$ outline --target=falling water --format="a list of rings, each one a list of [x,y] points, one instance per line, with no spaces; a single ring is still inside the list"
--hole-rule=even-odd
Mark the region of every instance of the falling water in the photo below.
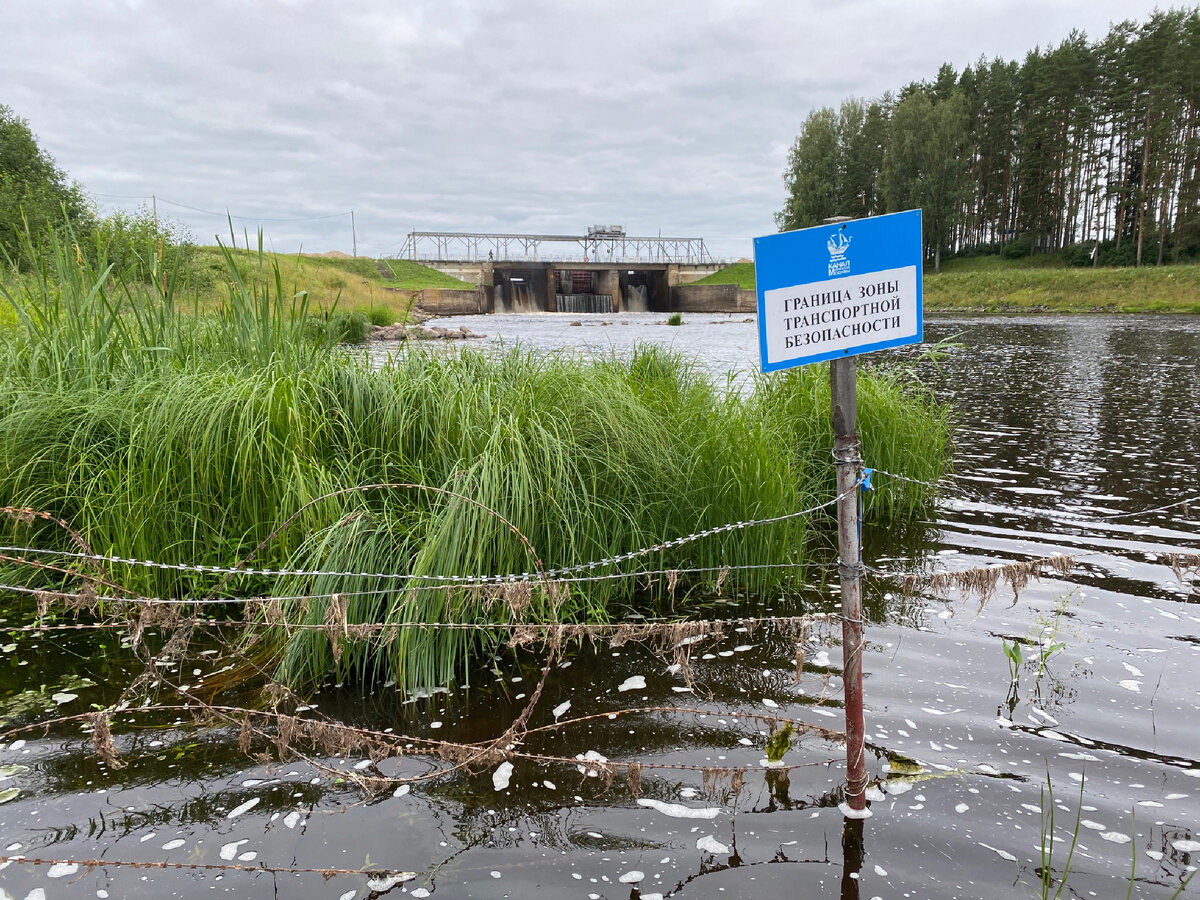
[[[612,294],[576,293],[567,294],[559,293],[556,296],[556,308],[558,312],[577,313],[612,313],[614,310]]]
[[[629,284],[625,290],[625,304],[624,311],[631,313],[641,313],[648,312],[647,285],[637,285]]]

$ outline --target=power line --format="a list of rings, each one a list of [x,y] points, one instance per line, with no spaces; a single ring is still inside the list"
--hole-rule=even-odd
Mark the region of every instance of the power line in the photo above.
[[[158,195],[130,195],[93,192],[94,196],[103,198],[150,201],[165,203],[172,206],[224,219],[231,219],[261,222],[305,222],[352,216],[352,210],[314,216],[294,217],[267,217],[238,215],[227,212],[220,212],[201,208],[171,200]]]
[[[297,217],[265,217],[236,215],[228,212],[218,212],[195,207],[159,196],[158,201],[177,207],[217,217],[251,221],[270,222],[300,222],[320,220],[350,216],[353,211],[347,211],[317,216]]]

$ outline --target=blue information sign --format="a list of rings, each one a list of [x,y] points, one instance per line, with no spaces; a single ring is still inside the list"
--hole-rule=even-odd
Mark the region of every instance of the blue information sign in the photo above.
[[[923,337],[921,210],[914,210],[776,234],[754,239],[761,368],[766,372],[922,341]]]

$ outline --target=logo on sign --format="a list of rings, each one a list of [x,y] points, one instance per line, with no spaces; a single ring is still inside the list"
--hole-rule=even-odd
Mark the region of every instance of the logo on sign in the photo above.
[[[844,258],[852,239],[847,237],[843,231],[837,231],[827,240],[827,246],[830,257],[828,272],[830,276],[845,274],[850,271],[850,261]]]

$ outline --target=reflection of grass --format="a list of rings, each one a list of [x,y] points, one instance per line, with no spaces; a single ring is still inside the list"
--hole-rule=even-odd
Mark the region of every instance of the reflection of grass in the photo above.
[[[1075,851],[1079,840],[1086,778],[1081,775],[1078,803],[1067,856],[1060,873],[1056,875],[1054,868],[1055,818],[1056,802],[1049,770],[1044,785],[1041,790],[1040,866],[1035,870],[1038,877],[1038,895],[1045,900],[1060,900],[1067,884]],[[1133,890],[1137,877],[1138,843],[1136,829],[1136,809],[1132,807],[1129,829],[1131,859],[1126,899],[1132,898]],[[1178,887],[1171,895],[1171,900],[1177,900],[1197,874],[1193,871],[1182,879]],[[1071,893],[1072,897],[1079,895]]]
[[[1054,888],[1055,873],[1053,869],[1055,818],[1055,801],[1052,782],[1047,768],[1046,784],[1041,793],[1041,840],[1040,844],[1041,862],[1038,872],[1040,879],[1040,895],[1044,900],[1053,896],[1056,900],[1060,898],[1065,887],[1078,840],[1082,811],[1085,780],[1081,776],[1079,801],[1069,851],[1059,879],[1057,891],[1053,895],[1049,892]]]

